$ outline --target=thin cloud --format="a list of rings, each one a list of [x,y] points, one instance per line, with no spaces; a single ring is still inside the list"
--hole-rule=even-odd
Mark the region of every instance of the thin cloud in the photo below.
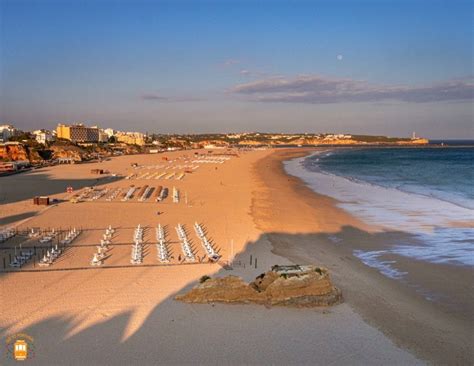
[[[159,94],[157,94],[151,93],[141,94],[140,99],[141,99],[145,101],[166,102],[183,102],[198,101],[202,100],[201,98],[186,96],[167,96]]]
[[[282,77],[274,77],[236,85],[229,92],[244,95],[250,100],[262,102],[276,102],[322,104],[327,103],[386,101],[390,100],[397,101],[418,103],[429,102],[474,100],[474,81],[473,77],[446,81],[425,86],[381,85],[373,84],[363,81],[351,79],[338,79],[315,75],[303,75],[292,78]]]
[[[164,96],[153,94],[143,94],[141,97],[142,100],[157,101],[168,101],[169,99],[169,98]]]
[[[223,62],[222,61],[222,66],[231,66],[236,65],[241,63],[241,61],[237,59],[228,59]]]

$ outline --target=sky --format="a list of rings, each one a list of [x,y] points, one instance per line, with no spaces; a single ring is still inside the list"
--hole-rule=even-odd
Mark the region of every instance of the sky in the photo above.
[[[79,122],[122,130],[163,133],[239,132],[244,131],[362,133],[395,136],[410,136],[413,131],[428,138],[474,138],[473,1],[449,0],[335,0],[327,1],[267,0],[175,1],[128,0],[0,0],[0,124],[9,123],[23,129],[53,128],[58,123]]]

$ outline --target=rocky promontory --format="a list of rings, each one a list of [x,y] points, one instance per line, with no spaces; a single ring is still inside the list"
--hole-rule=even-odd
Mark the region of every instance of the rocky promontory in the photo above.
[[[237,276],[229,276],[221,278],[210,278],[206,276],[201,279],[201,283],[185,294],[176,296],[177,300],[189,303],[253,303],[265,305],[303,307],[329,306],[342,302],[342,292],[331,283],[328,270],[322,267],[311,266],[289,265],[285,266],[275,265],[271,270],[258,276],[254,281],[247,283]]]

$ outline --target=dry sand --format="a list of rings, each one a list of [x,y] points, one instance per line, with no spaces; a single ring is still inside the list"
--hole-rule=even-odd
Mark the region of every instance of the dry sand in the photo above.
[[[39,272],[0,273],[1,308],[0,321],[2,348],[8,336],[22,331],[34,338],[36,352],[32,363],[48,365],[161,364],[354,364],[365,365],[422,363],[413,355],[397,346],[379,330],[368,324],[347,303],[326,309],[293,309],[232,305],[189,305],[172,300],[175,294],[190,288],[203,275],[238,275],[249,281],[275,263],[290,263],[291,258],[307,261],[307,237],[313,233],[339,230],[342,225],[353,225],[367,230],[360,222],[336,208],[331,200],[314,195],[319,211],[310,211],[312,203],[300,197],[295,179],[282,175],[278,166],[281,156],[272,157],[272,150],[243,153],[221,165],[205,164],[181,181],[117,180],[102,177],[98,182],[89,169],[101,168],[126,175],[132,171],[130,163],[161,164],[161,155],[140,155],[119,157],[100,163],[50,167],[33,172],[1,178],[1,223],[23,227],[81,227],[84,231],[74,244],[52,268],[63,269],[87,266],[97,243],[103,230],[110,224],[118,229],[112,243],[111,257],[106,260],[106,265],[129,264],[130,246],[119,243],[130,243],[133,227],[140,223],[147,227],[145,264],[158,264],[154,242],[154,228],[159,222],[167,226],[175,256],[180,250],[173,227],[179,222],[190,227],[196,219],[204,224],[226,260],[233,252],[236,256],[232,270],[225,270],[220,264],[204,264]],[[41,211],[33,208],[29,198],[38,194],[48,194],[62,200],[68,197],[64,192],[66,185],[78,188],[96,183],[111,187],[148,184],[174,186],[187,193],[188,203],[172,204],[170,197],[163,203],[144,202],[87,202],[73,204],[66,201]],[[336,267],[329,256],[312,258],[316,264],[329,265],[337,282],[343,283],[342,277],[350,273],[339,269],[346,264],[344,259]],[[195,152],[191,151],[165,154],[172,159]],[[14,363],[2,351],[0,364]],[[250,255],[258,260],[258,268],[250,265]],[[290,258],[285,258],[272,253],[273,248]],[[194,237],[198,255],[204,254]],[[380,293],[380,302],[386,302],[384,293]],[[290,241],[294,248],[285,254]],[[276,186],[261,178],[268,176]],[[383,291],[375,283],[374,291]],[[366,285],[358,287],[364,292]]]

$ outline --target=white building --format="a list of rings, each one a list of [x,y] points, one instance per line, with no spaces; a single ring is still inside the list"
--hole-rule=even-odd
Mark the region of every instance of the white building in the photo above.
[[[98,142],[108,142],[110,136],[104,131],[106,130],[99,129],[99,135]]]
[[[0,125],[0,141],[3,142],[7,142],[10,137],[15,136],[18,132],[18,130],[14,127],[11,125]]]
[[[104,129],[103,131],[109,138],[115,135],[116,131],[110,128],[106,128],[108,129]]]
[[[32,132],[35,134],[35,138],[37,142],[42,144],[46,144],[46,143],[54,140],[53,134],[49,131],[45,130],[39,130]]]

